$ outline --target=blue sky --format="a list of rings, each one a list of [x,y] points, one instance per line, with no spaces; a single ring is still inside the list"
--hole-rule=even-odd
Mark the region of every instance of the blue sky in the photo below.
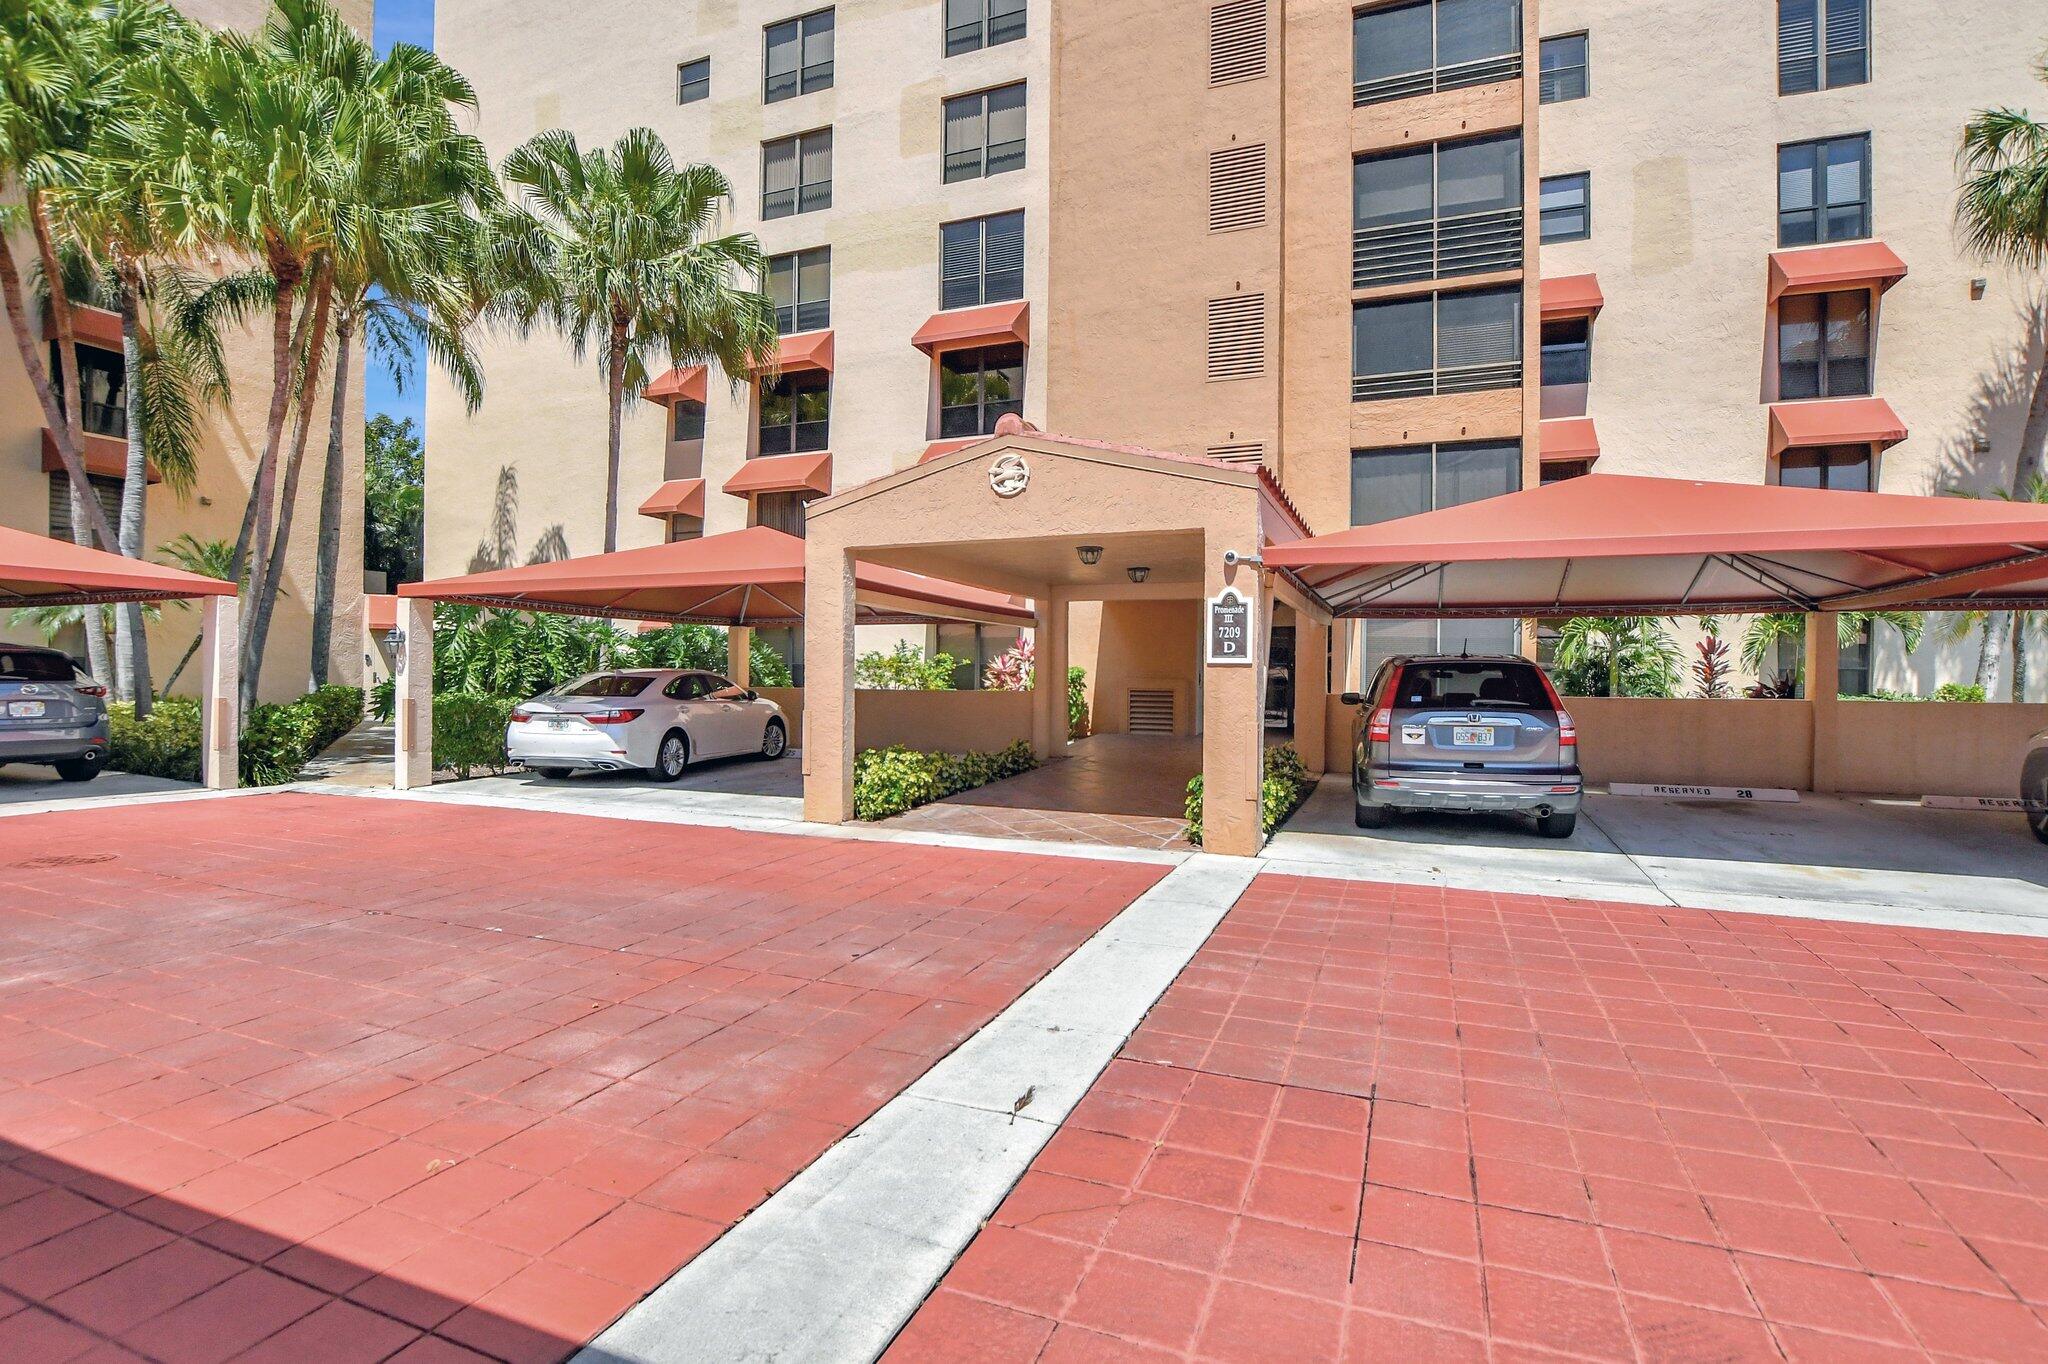
[[[432,47],[434,0],[375,0],[374,38],[380,52],[399,41]],[[413,380],[402,393],[396,388],[387,369],[373,361],[368,365],[365,394],[366,414],[386,413],[399,418],[411,416],[420,427],[424,427],[423,374],[421,365],[415,363]]]

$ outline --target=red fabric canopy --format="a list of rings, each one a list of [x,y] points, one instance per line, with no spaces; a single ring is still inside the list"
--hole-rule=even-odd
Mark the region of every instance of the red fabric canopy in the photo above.
[[[804,602],[804,547],[802,539],[760,526],[696,539],[405,585],[399,595],[508,609],[638,620],[682,621],[734,625],[787,625],[802,621]],[[1008,595],[895,569],[858,564],[855,577],[860,619],[865,622],[995,619],[1029,625],[1033,613]]]
[[[0,527],[0,606],[19,608],[235,595],[236,588],[228,582],[23,531]]]
[[[1402,617],[1740,613],[1793,610],[1970,609],[2048,604],[2048,506],[1946,497],[1845,492],[1675,479],[1592,474],[1525,491],[1268,548],[1266,563],[1291,570],[1340,615]]]

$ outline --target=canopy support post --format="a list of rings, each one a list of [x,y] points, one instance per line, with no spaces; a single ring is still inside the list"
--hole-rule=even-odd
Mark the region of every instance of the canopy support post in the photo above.
[[[1805,697],[1812,716],[1810,789],[1818,793],[1838,790],[1839,694],[1839,641],[1837,616],[1825,613],[1810,613],[1805,618],[1803,662]]]
[[[201,610],[202,702],[202,778],[205,788],[219,790],[235,789],[239,784],[239,667],[238,634],[239,598],[231,594],[205,597]]]
[[[804,818],[811,822],[837,824],[855,818],[854,779],[857,700],[854,689],[854,668],[856,596],[852,553],[823,534],[806,540],[805,628],[804,641],[806,676],[802,741]]]
[[[398,602],[398,628],[401,637],[393,651],[395,708],[393,788],[401,791],[431,786],[433,776],[432,738],[433,722],[433,647],[434,603],[432,599],[401,597]]]
[[[742,689],[751,688],[751,627],[733,626],[728,629],[728,668],[729,680]]]
[[[1294,740],[1296,749],[1309,773],[1319,775],[1327,770],[1326,742],[1329,648],[1332,626],[1304,612],[1298,610],[1295,614],[1294,711]]]
[[[1048,588],[1035,595],[1033,714],[1032,737],[1034,750],[1040,762],[1064,755],[1069,735],[1066,677],[1069,664],[1068,630],[1069,598]]]

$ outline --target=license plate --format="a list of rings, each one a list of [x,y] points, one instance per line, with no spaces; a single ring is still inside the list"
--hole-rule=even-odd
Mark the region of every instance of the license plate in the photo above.
[[[1478,727],[1454,727],[1452,735],[1453,746],[1464,747],[1482,746],[1491,747],[1494,742],[1494,728],[1485,726]]]
[[[13,701],[8,704],[8,713],[11,717],[24,718],[42,717],[46,712],[46,703],[42,701]]]
[[[570,722],[563,719],[550,719],[543,722],[546,727],[553,730],[564,730],[570,728]]]

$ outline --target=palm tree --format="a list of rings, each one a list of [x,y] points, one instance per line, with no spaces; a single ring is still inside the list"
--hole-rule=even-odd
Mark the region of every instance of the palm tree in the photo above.
[[[1803,646],[1807,617],[1802,613],[1767,613],[1752,617],[1743,632],[1740,655],[1744,667],[1762,680],[1778,646],[1783,643],[1797,649]],[[1875,612],[1842,612],[1835,615],[1838,644],[1844,648],[1853,645],[1868,633],[1874,636],[1877,625],[1888,626],[1900,634],[1906,652],[1910,654],[1918,648],[1924,634],[1925,618],[1921,613],[1904,611],[1879,611]]]
[[[732,192],[726,179],[709,165],[676,165],[658,134],[638,127],[606,149],[583,152],[567,131],[546,131],[510,153],[502,170],[518,201],[502,216],[500,259],[518,266],[500,311],[522,326],[544,319],[563,331],[578,359],[595,346],[607,397],[609,416],[604,550],[616,550],[622,425],[626,401],[645,386],[654,363],[665,357],[671,364],[716,363],[735,385],[772,358],[777,338],[772,305],[759,290],[763,261],[753,234],[707,235]]]
[[[1589,683],[1597,679],[1604,687],[1603,696],[1671,696],[1679,681],[1681,655],[1677,644],[1659,619],[1652,617],[1575,617],[1564,622],[1559,630],[1555,656],[1559,669]]]
[[[2024,701],[2028,674],[2027,631],[2048,624],[2048,613],[1991,611],[1949,612],[1941,630],[1945,639],[1959,643],[1974,633],[1979,634],[1979,655],[1973,682],[1989,697],[1996,679],[1997,668],[2007,634],[2011,634],[2014,648],[2012,684],[2012,700]],[[2048,503],[2048,473],[2033,473],[2010,491],[1993,487],[1987,495],[2007,502]],[[1945,489],[1950,496],[1973,498],[1985,495],[1961,488]],[[2048,383],[2048,357],[2044,357],[2043,381]]]
[[[162,561],[201,575],[230,580],[236,550],[233,543],[222,539],[202,541],[188,532],[159,547],[159,557]],[[202,638],[201,634],[196,634],[163,684],[164,693],[168,694],[198,649]],[[181,599],[173,603],[186,611],[192,609],[192,602]]]

